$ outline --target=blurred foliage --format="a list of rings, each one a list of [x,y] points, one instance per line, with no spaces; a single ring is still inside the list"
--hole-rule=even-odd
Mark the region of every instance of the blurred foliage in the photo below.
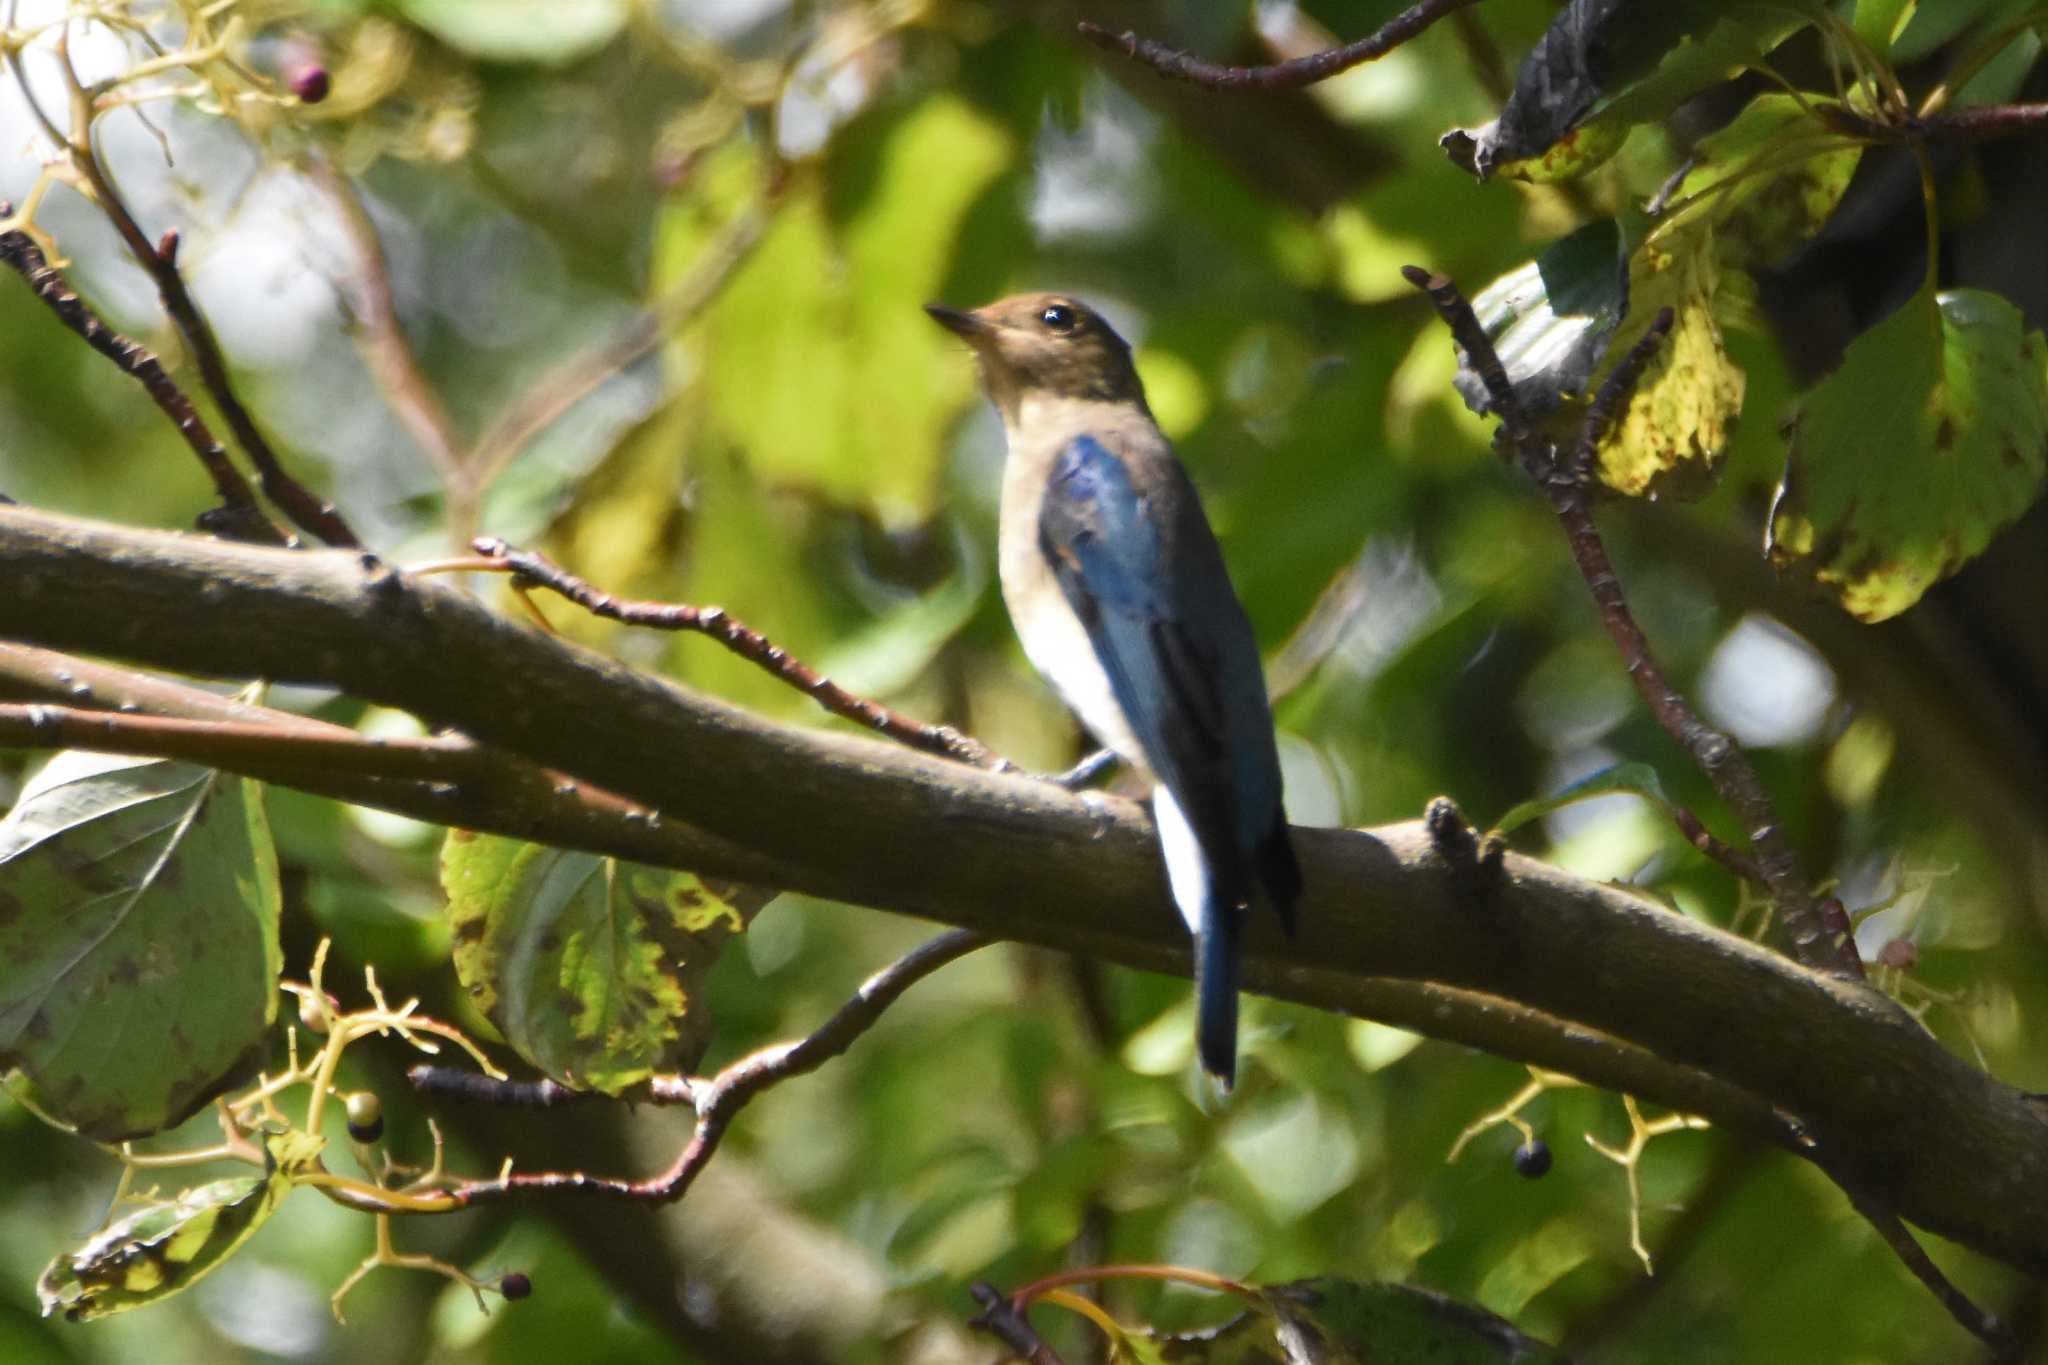
[[[1015,647],[991,578],[1000,437],[961,354],[917,307],[1053,286],[1089,296],[1119,325],[1202,492],[1261,640],[1301,665],[1277,711],[1294,818],[1344,825],[1408,818],[1446,791],[1484,824],[1514,812],[1517,846],[1592,876],[1631,881],[1691,916],[1753,929],[1758,908],[1652,808],[1669,801],[1736,835],[1699,775],[1635,702],[1550,519],[1456,395],[1454,348],[1397,271],[1419,261],[1478,291],[1591,222],[1620,222],[1603,263],[1682,307],[1692,354],[1717,366],[1711,424],[1681,387],[1676,442],[1720,465],[1700,501],[1603,512],[1632,602],[1668,671],[1755,754],[1790,834],[1853,914],[1867,955],[1904,941],[1893,986],[1939,1035],[2017,1085],[2048,1088],[2048,853],[2040,513],[1893,626],[1870,631],[1767,574],[1760,546],[1796,400],[1804,491],[1778,509],[1779,541],[1867,584],[1865,538],[1906,559],[1905,527],[1954,511],[1957,542],[1909,547],[1916,593],[2022,512],[2040,487],[2040,316],[1977,300],[2039,274],[2038,218],[1967,188],[1985,153],[1943,151],[1939,230],[2004,226],[2021,263],[2012,277],[1965,278],[1925,256],[1917,173],[1903,153],[1831,143],[1756,76],[1680,104],[1792,24],[1777,7],[1644,56],[1627,87],[1599,95],[1570,186],[1475,182],[1444,160],[1437,138],[1498,114],[1508,72],[1558,13],[1547,0],[1496,0],[1313,92],[1305,108],[1359,166],[1356,192],[1314,209],[1263,192],[1142,73],[1069,42],[1063,6],[1015,0],[629,0],[551,5],[474,0],[243,0],[231,72],[100,119],[97,146],[147,230],[180,229],[187,274],[285,457],[393,557],[442,555],[472,529],[535,542],[613,591],[722,605],[842,681],[1046,769],[1075,757],[1079,736]],[[993,1344],[957,1345],[973,1279],[1013,1287],[1072,1264],[1167,1261],[1251,1281],[1409,1282],[1479,1306],[1588,1360],[1874,1362],[1964,1359],[1964,1336],[1818,1173],[1707,1131],[1658,1137],[1636,1167],[1654,1279],[1631,1253],[1624,1175],[1577,1135],[1622,1148],[1632,1130],[1617,1096],[1550,1089],[1520,1111],[1557,1157],[1541,1181],[1517,1176],[1502,1130],[1445,1164],[1459,1133],[1522,1087],[1520,1067],[1298,1008],[1248,999],[1241,1088],[1219,1105],[1193,1074],[1186,984],[1000,947],[920,984],[848,1056],[751,1107],[717,1160],[756,1177],[754,1224],[801,1229],[808,1271],[880,1305],[840,1360],[905,1360],[916,1329],[942,1334],[929,1359],[987,1359]],[[0,1357],[9,1360],[740,1360],[709,1325],[774,1315],[731,1287],[738,1247],[677,1246],[689,1227],[609,1208],[598,1239],[550,1204],[407,1223],[408,1243],[460,1265],[531,1272],[536,1294],[482,1316],[460,1285],[387,1271],[362,1283],[337,1328],[324,1300],[373,1245],[371,1221],[303,1195],[190,1295],[86,1328],[36,1318],[36,1274],[102,1220],[117,1163],[0,1099]],[[13,284],[0,280],[0,492],[29,504],[143,525],[186,526],[207,505],[204,479],[148,401]],[[457,984],[431,829],[271,790],[287,970],[302,977],[316,939],[482,1037],[492,1030]],[[716,1019],[705,1068],[814,1027],[923,926],[789,895],[764,908],[689,990]],[[1967,68],[1957,101],[2029,90],[2039,44],[2008,5],[1842,4],[1857,36],[1919,92]],[[59,184],[37,206],[82,293],[191,382],[149,288],[93,208]],[[458,440],[450,476],[369,359],[385,347],[325,166],[347,173],[378,236],[403,337]],[[563,631],[785,721],[828,724],[808,700],[699,638],[635,635],[548,604]],[[495,423],[650,312],[669,325],[552,420],[496,446]],[[1181,1286],[1116,1282],[1105,1306],[1164,1333],[1217,1327],[1232,1305]],[[341,1082],[384,1094],[391,1150],[424,1165],[427,1117],[371,1043],[345,1057]],[[1102,6],[1106,21],[1217,49],[1251,21],[1232,8]],[[19,90],[0,80],[0,194],[20,204],[41,182]],[[1791,90],[1832,91],[1840,55],[1807,32],[1772,56]],[[1295,19],[1349,38],[1396,11],[1391,0],[1312,0]],[[1693,155],[1661,228],[1673,274],[1659,278],[1630,219]],[[313,63],[332,78],[325,102],[219,104]],[[2005,1268],[1937,1247],[1943,1268],[1995,1307],[2021,1291]],[[1869,332],[1821,387],[1877,298],[1912,301],[1886,326],[1918,340],[1871,361]],[[1921,473],[1877,436],[1968,429],[1951,462]],[[596,1169],[654,1170],[679,1136],[641,1114],[658,1142],[581,1150]],[[89,73],[118,72],[144,49],[82,22],[71,52]],[[628,1262],[688,1266],[668,1311],[619,1290]],[[487,1123],[451,1135],[449,1162],[487,1171],[505,1154]],[[1841,202],[1846,235],[1889,213],[1906,231],[1801,245]],[[1788,288],[1837,271],[1833,309],[1773,310]],[[1948,386],[1929,368],[1995,349],[1993,382]],[[175,43],[183,5],[107,5]],[[1281,125],[1257,97],[1215,95],[1252,138]],[[1096,1359],[1094,1328],[1044,1316],[1068,1360]],[[281,702],[367,727],[375,715],[318,693]],[[1881,471],[1882,499],[1845,507],[1844,469]],[[45,109],[65,103],[42,48],[23,55]],[[61,6],[24,0],[16,24],[42,23]],[[213,1141],[203,1117],[161,1144]],[[2033,466],[1999,459],[2015,433]]]

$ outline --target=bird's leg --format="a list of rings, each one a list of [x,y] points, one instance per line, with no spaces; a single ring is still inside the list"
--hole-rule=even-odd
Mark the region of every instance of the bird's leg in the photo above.
[[[1115,767],[1121,760],[1116,752],[1107,748],[1100,748],[1087,755],[1072,767],[1061,772],[1042,775],[1045,780],[1068,791],[1078,791]]]

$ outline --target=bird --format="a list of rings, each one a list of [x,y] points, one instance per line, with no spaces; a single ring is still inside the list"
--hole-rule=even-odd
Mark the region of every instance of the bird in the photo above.
[[[1172,899],[1195,939],[1197,1050],[1203,1068],[1226,1093],[1235,1081],[1240,944],[1243,916],[1257,904],[1270,905],[1290,935],[1303,882],[1282,804],[1282,779],[1260,652],[1193,484],[1150,412],[1129,346],[1093,308],[1064,294],[1036,293],[1009,297],[970,311],[928,303],[925,311],[968,344],[978,361],[984,390],[1002,418],[1007,445],[1000,502],[998,561],[1002,595],[1027,657],[1094,737],[1150,783],[1152,811]]]

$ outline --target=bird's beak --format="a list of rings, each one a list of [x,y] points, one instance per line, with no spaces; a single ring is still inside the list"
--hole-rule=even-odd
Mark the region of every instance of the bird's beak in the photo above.
[[[988,323],[976,313],[959,310],[937,304],[927,303],[924,309],[935,321],[958,335],[971,341],[986,336],[991,329]]]

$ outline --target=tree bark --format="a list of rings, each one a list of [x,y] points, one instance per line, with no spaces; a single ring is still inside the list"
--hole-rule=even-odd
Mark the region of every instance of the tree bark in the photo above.
[[[851,735],[781,727],[504,618],[442,581],[411,579],[368,553],[269,550],[0,506],[0,637],[194,673],[335,686],[657,809],[707,873],[763,879],[785,887],[1185,975],[1188,943],[1169,907],[1149,820],[1132,802],[1080,799],[1036,779],[991,773]],[[1510,854],[1496,879],[1440,851],[1420,822],[1370,830],[1297,830],[1307,887],[1294,940],[1262,920],[1247,927],[1245,980],[1253,991],[1458,1037],[1701,1112],[1802,1152],[1858,1193],[1929,1229],[2035,1273],[2048,1270],[2048,1117],[2032,1099],[1955,1058],[1883,994],[1817,973],[1637,896]]]

